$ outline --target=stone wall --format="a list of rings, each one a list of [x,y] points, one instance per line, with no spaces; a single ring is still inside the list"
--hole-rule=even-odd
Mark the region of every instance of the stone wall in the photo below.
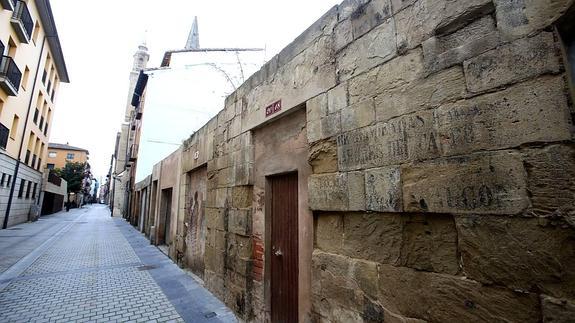
[[[566,321],[575,316],[575,146],[573,142],[573,106],[557,22],[574,20],[565,15],[573,0],[512,0],[348,0],[330,10],[226,99],[224,110],[183,144],[180,170],[170,170],[179,177],[177,231],[179,243],[185,230],[187,173],[207,166],[205,213],[206,225],[204,285],[233,309],[242,320],[262,322],[270,319],[267,258],[269,256],[264,177],[274,173],[297,170],[305,187],[300,196],[300,321],[342,322],[491,321]],[[164,169],[158,179],[163,183]],[[177,251],[190,246],[178,245]]]

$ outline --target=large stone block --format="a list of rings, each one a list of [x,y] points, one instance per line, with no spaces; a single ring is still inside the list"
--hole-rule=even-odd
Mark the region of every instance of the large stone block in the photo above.
[[[344,233],[343,250],[342,254],[352,257],[381,263],[396,264],[400,261],[402,245],[403,220],[400,215],[384,214],[346,214],[343,218],[343,227]]]
[[[390,0],[372,0],[357,8],[351,15],[350,18],[352,26],[354,39],[357,39],[375,27],[385,22],[391,15],[391,5]]]
[[[459,259],[457,241],[457,232],[455,222],[452,216],[446,215],[435,214],[433,215],[411,215],[404,218],[401,258],[398,264],[402,266],[430,272],[435,272],[456,275],[459,271]]]
[[[316,247],[324,251],[332,253],[341,253],[344,238],[343,233],[343,215],[338,213],[322,213],[316,218],[315,225],[315,243]]]
[[[471,0],[467,1],[433,0],[417,0],[413,5],[402,10],[394,16],[396,21],[398,47],[401,49],[410,49],[416,47],[431,36],[435,34],[446,34],[462,27],[481,16],[493,11],[493,3],[489,0]]]
[[[374,99],[367,99],[360,102],[352,105],[343,109],[341,113],[342,131],[348,131],[367,126],[371,124],[375,121],[375,116]]]
[[[236,186],[231,189],[231,202],[230,206],[234,208],[248,208],[252,206],[253,194],[253,186]]]
[[[516,154],[507,152],[484,153],[461,157],[436,160],[417,164],[402,166],[402,173],[404,210],[414,212],[451,213],[498,214],[517,214],[523,212],[529,205],[529,200],[527,196],[526,176],[520,156]]]
[[[402,206],[401,182],[400,173],[400,169],[397,165],[396,166],[372,169],[365,172],[365,180],[366,206],[366,210],[370,211],[387,212],[402,212]]]
[[[252,225],[251,220],[252,219],[251,214],[251,210],[229,210],[228,219],[228,231],[240,235],[247,236],[251,234]]]
[[[467,86],[470,92],[482,92],[500,86],[524,80],[541,74],[550,73],[558,73],[560,70],[560,63],[558,55],[558,51],[555,45],[553,33],[549,32],[543,32],[533,37],[521,39],[478,56],[465,62],[464,66],[467,84]]]
[[[327,94],[323,93],[307,101],[306,104],[307,122],[320,120],[328,115],[328,111]]]
[[[396,58],[365,73],[353,78],[349,82],[349,103],[353,104],[375,96],[382,93],[387,90],[407,84],[416,79],[423,77],[423,57],[421,49],[416,49],[404,55]]]
[[[340,112],[329,114],[329,115],[318,120],[311,121],[307,122],[307,132],[308,142],[312,143],[314,142],[332,137],[340,133],[341,131],[341,116]]]
[[[403,116],[381,123],[352,131],[337,136],[339,170],[352,170],[385,166],[394,165],[405,162],[440,156],[437,134],[433,122],[433,113],[429,111],[422,111]]]
[[[337,54],[337,71],[340,81],[345,81],[352,77],[369,70],[375,66],[379,65],[388,61],[397,55],[396,38],[395,25],[393,19],[388,19],[372,31],[360,38],[356,40]]]
[[[566,140],[570,140],[570,121],[564,89],[564,81],[562,77],[545,77],[521,84],[497,93],[476,97],[468,100],[442,106],[436,110],[435,116],[444,154],[449,155],[463,154],[480,150],[509,148],[532,142],[548,142]]]
[[[426,73],[430,74],[460,63],[467,59],[478,55],[493,48],[497,47],[500,42],[500,36],[496,28],[494,19],[490,16],[486,16],[451,34],[432,37],[423,42],[423,50]]]
[[[566,145],[554,145],[543,148],[536,148],[523,151],[523,156],[524,163],[528,176],[528,188],[532,206],[532,212],[539,216],[555,214],[567,214],[572,213],[575,208],[575,147]]]
[[[309,177],[308,181],[309,201],[309,205],[312,210],[323,211],[344,211],[365,210],[364,174],[360,172],[350,172],[348,173],[340,173],[313,175]]]
[[[542,297],[542,302],[543,322],[546,323],[550,322],[557,323],[566,323],[573,322],[575,315],[575,303],[572,301],[562,299],[558,299],[543,295]]]
[[[571,6],[575,2],[572,0],[494,0],[496,7],[497,26],[509,38],[520,37],[532,33],[537,30],[545,28],[552,24],[564,14]]]
[[[439,274],[422,272],[402,267],[396,267],[389,265],[380,265],[379,270],[379,286],[380,296],[378,300],[386,309],[402,315],[433,322],[493,322],[497,321],[518,322],[539,322],[540,317],[539,300],[535,294],[522,293],[496,287],[487,287],[475,281],[467,279]]]
[[[472,215],[457,217],[456,221],[458,229],[459,246],[462,259],[463,269],[468,277],[489,284],[505,285],[511,289],[530,291],[541,291],[551,296],[575,298],[575,228],[561,219],[519,218],[485,217]]]
[[[309,150],[309,156],[308,161],[312,168],[314,174],[327,173],[333,173],[338,171],[337,154],[337,146],[335,140],[331,140],[327,141],[320,141],[310,145]]]
[[[386,91],[375,98],[376,116],[377,120],[382,121],[386,121],[394,117],[438,106],[443,103],[452,101],[464,97],[466,93],[466,88],[464,75],[461,67],[453,67],[453,68],[437,73],[425,79],[416,80],[406,85]]]
[[[347,83],[342,83],[327,92],[328,106],[328,113],[334,113],[339,111],[343,108],[348,106],[348,100]]]
[[[208,228],[212,228],[222,230],[224,230],[225,226],[225,209],[207,207],[205,210],[206,225]]]

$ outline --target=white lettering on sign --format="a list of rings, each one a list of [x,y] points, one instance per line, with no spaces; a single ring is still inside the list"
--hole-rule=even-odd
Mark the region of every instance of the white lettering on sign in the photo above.
[[[266,107],[265,112],[266,117],[267,117],[280,111],[281,111],[282,107],[281,100],[279,100]]]

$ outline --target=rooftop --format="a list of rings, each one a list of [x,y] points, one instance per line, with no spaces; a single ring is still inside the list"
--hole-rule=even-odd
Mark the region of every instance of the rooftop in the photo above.
[[[89,151],[85,149],[68,145],[69,144],[50,143],[48,145],[49,150],[50,149],[68,150],[73,151],[83,151],[89,154]]]

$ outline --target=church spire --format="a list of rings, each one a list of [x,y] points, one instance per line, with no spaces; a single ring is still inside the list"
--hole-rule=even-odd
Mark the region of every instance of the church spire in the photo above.
[[[188,37],[185,49],[198,49],[200,48],[199,41],[198,24],[197,17],[198,16],[194,17],[194,21]]]

